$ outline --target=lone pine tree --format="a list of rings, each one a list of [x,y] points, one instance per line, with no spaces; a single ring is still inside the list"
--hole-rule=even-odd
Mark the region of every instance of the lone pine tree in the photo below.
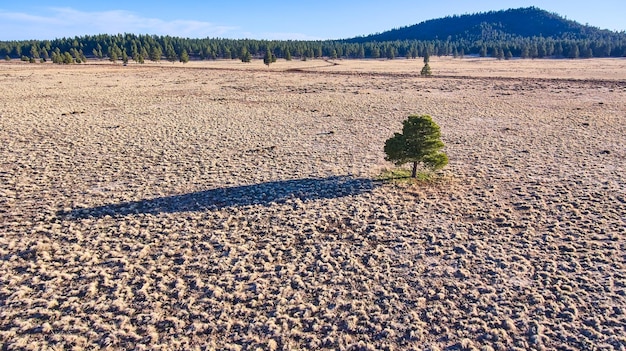
[[[418,165],[420,163],[432,171],[438,170],[444,167],[448,162],[448,156],[440,150],[444,147],[441,137],[440,128],[432,119],[429,115],[411,115],[403,123],[402,134],[396,132],[394,136],[386,141],[384,149],[385,154],[387,155],[385,159],[394,163],[398,166],[409,162],[413,162],[413,167],[411,177],[416,178]]]
[[[422,76],[431,76],[432,74],[432,72],[430,66],[429,67],[430,56],[428,52],[426,52],[424,56],[423,63],[424,61],[424,66],[421,71],[420,74]]]

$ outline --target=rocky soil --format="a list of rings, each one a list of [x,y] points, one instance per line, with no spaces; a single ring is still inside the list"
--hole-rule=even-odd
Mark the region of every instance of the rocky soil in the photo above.
[[[564,78],[534,72],[498,78],[497,60],[440,61],[446,76],[437,78],[437,58],[430,62],[436,78],[424,79],[406,70],[407,60],[381,61],[368,71],[371,62],[345,62],[329,67],[323,61],[279,63],[267,69],[261,64],[229,63],[65,66],[0,63],[0,225],[0,349],[275,350],[625,350],[626,346],[626,71],[618,69],[622,62],[597,60],[574,61],[604,76]],[[373,178],[390,165],[384,161],[383,142],[401,128],[401,121],[413,113],[430,114],[440,126],[450,163],[435,183],[381,183]],[[564,61],[542,61],[549,68]]]

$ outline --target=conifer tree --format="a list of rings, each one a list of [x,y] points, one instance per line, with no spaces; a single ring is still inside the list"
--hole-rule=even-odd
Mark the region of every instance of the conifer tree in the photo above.
[[[171,44],[166,47],[166,54],[167,60],[173,63],[175,62],[178,57],[172,45]]]
[[[359,45],[358,58],[362,59],[365,58],[365,50],[363,45]]]
[[[240,58],[242,62],[247,63],[251,62],[251,55],[247,47],[245,46],[243,46],[241,50]]]
[[[265,55],[263,60],[265,65],[269,66],[272,62],[274,62],[272,53],[271,52],[270,48],[267,48],[266,51]]]
[[[182,62],[184,64],[188,62],[189,62],[190,59],[187,51],[185,50],[183,50],[180,56],[180,62]]]
[[[497,52],[497,59],[500,60],[504,59],[505,58],[505,54],[503,49],[501,48],[496,48]]]
[[[427,50],[424,55],[424,60],[423,58],[424,66],[419,74],[422,76],[432,76],[432,71],[429,65],[430,57],[430,56]]]
[[[162,55],[162,52],[159,46],[157,45],[156,45],[152,47],[149,56],[150,60],[152,61],[159,62]]]
[[[139,56],[139,63],[144,63],[144,60],[147,58],[149,58],[149,55],[147,49],[144,47],[142,47]]]
[[[110,50],[109,56],[109,60],[112,62],[116,62],[118,60],[117,51],[113,49],[114,50]]]
[[[393,46],[389,45],[386,50],[386,58],[389,59],[394,59],[396,54],[395,49]]]
[[[578,58],[580,53],[578,46],[576,43],[572,43],[570,47],[570,49],[568,55],[569,58],[574,59]]]
[[[487,55],[487,49],[486,45],[483,44],[480,49],[479,54],[480,57],[486,57]]]
[[[429,115],[411,115],[403,123],[402,134],[396,132],[393,137],[387,140],[384,147],[384,151],[387,156],[385,159],[394,163],[398,166],[409,162],[413,162],[413,165],[411,177],[415,178],[417,175],[418,164],[422,164],[426,168],[432,171],[438,170],[444,167],[448,162],[448,156],[440,150],[445,146],[441,140],[440,127],[435,123]]]
[[[74,60],[72,56],[69,52],[65,52],[63,55],[63,60],[61,61],[65,64],[70,64],[74,62]]]
[[[289,48],[287,48],[285,54],[285,60],[287,61],[291,61],[292,59],[291,53]]]
[[[378,47],[376,46],[375,45],[372,49],[371,54],[372,58],[376,58],[375,59],[380,57],[380,51]]]

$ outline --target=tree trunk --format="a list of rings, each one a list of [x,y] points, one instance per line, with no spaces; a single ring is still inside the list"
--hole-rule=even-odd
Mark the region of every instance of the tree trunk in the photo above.
[[[411,177],[414,178],[416,178],[417,174],[417,162],[413,162],[413,166],[412,173]]]

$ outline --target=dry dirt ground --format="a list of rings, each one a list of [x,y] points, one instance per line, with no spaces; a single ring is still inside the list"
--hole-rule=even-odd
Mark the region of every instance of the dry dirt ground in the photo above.
[[[626,342],[626,59],[508,61],[432,58],[433,79],[419,78],[420,60],[278,62],[267,69],[262,63],[218,62],[132,65],[97,64],[65,66],[0,62],[0,349],[296,350],[300,349],[401,350],[625,350]],[[430,114],[440,126],[450,162],[437,183],[416,185],[380,183],[372,179],[387,167],[382,150],[385,140],[401,129],[401,121],[413,113]]]

